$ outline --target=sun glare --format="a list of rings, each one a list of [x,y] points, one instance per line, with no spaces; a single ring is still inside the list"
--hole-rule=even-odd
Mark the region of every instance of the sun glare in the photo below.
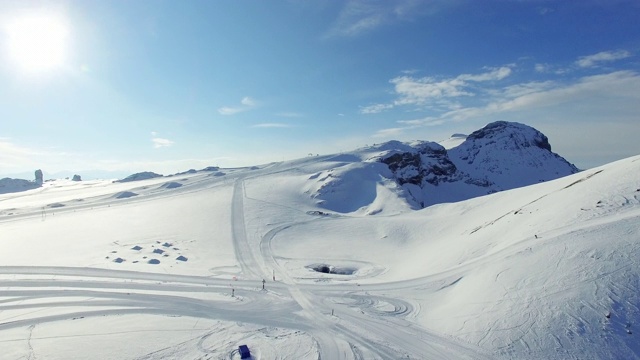
[[[66,22],[61,18],[52,14],[32,14],[17,18],[7,24],[6,28],[8,44],[8,54],[11,59],[19,68],[30,73],[48,71],[64,65],[67,49],[68,30]]]

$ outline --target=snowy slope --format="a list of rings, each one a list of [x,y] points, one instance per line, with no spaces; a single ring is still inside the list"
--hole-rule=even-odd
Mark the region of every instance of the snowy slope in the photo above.
[[[0,195],[0,339],[6,358],[94,359],[239,359],[237,345],[248,344],[255,359],[425,359],[522,359],[639,359],[640,355],[637,326],[640,322],[640,177],[640,156],[557,179],[454,203],[442,203],[413,212],[406,200],[405,189],[394,181],[389,166],[375,159],[397,149],[399,154],[418,147],[439,150],[435,143],[390,144],[343,155],[313,157],[258,167],[193,172],[126,183],[53,181],[36,190]]]

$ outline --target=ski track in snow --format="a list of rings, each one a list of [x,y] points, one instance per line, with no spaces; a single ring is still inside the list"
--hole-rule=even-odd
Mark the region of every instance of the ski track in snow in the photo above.
[[[246,175],[240,175],[234,180],[232,206],[232,232],[236,258],[242,270],[243,280],[234,280],[235,298],[229,297],[229,280],[206,277],[81,267],[37,266],[0,266],[0,285],[1,291],[0,313],[15,312],[15,316],[1,318],[0,331],[29,326],[29,359],[36,359],[30,340],[35,325],[77,319],[106,316],[134,314],[150,314],[168,316],[183,316],[259,324],[303,331],[313,336],[317,345],[317,355],[309,354],[309,358],[332,359],[404,358],[475,359],[489,357],[484,350],[420,328],[418,332],[402,330],[418,327],[405,319],[415,309],[407,302],[389,297],[364,295],[370,290],[394,291],[394,284],[365,286],[355,290],[352,285],[298,284],[278,265],[269,243],[278,231],[297,224],[278,227],[261,238],[259,246],[254,246],[247,236],[244,218],[245,182]],[[61,212],[89,210],[97,206],[118,205],[118,200],[105,198],[57,210]],[[262,290],[262,279],[271,279],[270,268],[285,276],[278,282],[269,281],[266,290]],[[129,202],[150,201],[162,196],[162,191],[143,197],[133,197]],[[40,216],[35,209],[14,215],[10,220]],[[237,349],[229,352],[229,358],[238,358]],[[415,281],[410,284],[398,284],[400,288],[418,285]],[[155,359],[154,352],[138,359]],[[160,349],[156,355],[167,356],[166,349]],[[182,187],[176,191],[203,191]],[[200,345],[210,335],[205,335],[198,339]],[[282,298],[281,293],[288,293],[289,297]],[[169,191],[166,196],[178,196]]]
[[[191,275],[168,274],[87,267],[40,266],[0,266],[0,332],[24,328],[28,329],[28,359],[36,359],[37,352],[32,345],[34,332],[43,324],[89,318],[143,314],[217,320],[279,328],[309,334],[315,344],[306,351],[305,358],[332,359],[493,359],[497,354],[485,350],[485,344],[496,331],[508,333],[508,342],[497,347],[501,356],[512,357],[514,343],[528,350],[532,344],[526,343],[540,318],[545,317],[545,310],[538,307],[536,302],[521,296],[522,290],[528,287],[526,278],[507,287],[502,279],[508,268],[497,272],[493,281],[508,294],[515,294],[512,300],[520,304],[532,304],[533,309],[513,327],[504,328],[500,319],[496,319],[473,344],[423,327],[413,319],[421,312],[419,305],[406,299],[403,295],[407,289],[418,289],[427,293],[433,293],[455,286],[475,267],[488,265],[497,258],[507,258],[523,251],[527,244],[517,242],[438,272],[417,278],[365,284],[350,282],[306,283],[291,275],[274,249],[272,242],[280,232],[316,221],[332,221],[333,218],[309,217],[273,227],[264,234],[248,234],[245,216],[246,180],[274,174],[282,170],[275,166],[256,173],[242,173],[232,176],[231,233],[235,256],[243,277],[233,281],[234,297],[230,296],[229,279]],[[579,284],[594,283],[593,292],[601,296],[607,296],[615,306],[616,316],[610,319],[624,326],[622,312],[639,314],[638,304],[621,298],[616,294],[633,292],[637,287],[618,288],[614,282],[609,289],[599,288],[596,280],[622,272],[639,264],[635,262],[600,274],[598,279],[590,278],[580,279]],[[148,359],[180,357],[181,351],[195,346],[202,355],[220,356],[206,345],[221,329],[215,329],[135,358]],[[150,191],[145,196],[128,199],[128,203],[147,201],[188,193],[197,193],[221,185],[203,181],[166,191]],[[578,315],[567,313],[572,325],[566,335],[552,334],[558,346],[593,324]],[[123,203],[110,197],[100,196],[86,203],[58,208],[56,212],[85,211],[97,206],[116,206]],[[542,200],[547,194],[471,230],[469,235],[476,233]],[[15,215],[0,219],[3,224],[41,216],[38,208],[25,208]],[[554,254],[550,262],[557,272],[571,254],[564,243],[564,249]],[[561,292],[544,280],[540,286],[538,298],[551,297]],[[286,359],[289,354],[280,351],[275,344],[257,351]],[[230,344],[224,356],[229,359],[239,359],[238,346]],[[571,188],[599,174],[600,170],[575,181],[558,191]],[[602,309],[589,302],[582,302],[581,306],[599,314]],[[607,219],[590,221],[591,226],[606,226]],[[385,271],[379,267],[363,277],[373,277]],[[567,228],[554,229],[557,234],[566,234]],[[278,281],[271,281],[272,274],[278,273]],[[551,232],[543,235],[552,239],[555,233]],[[620,201],[628,204],[630,200],[623,196]],[[35,196],[31,193],[18,197]],[[466,331],[464,322],[460,331]],[[494,308],[484,308],[490,313]]]

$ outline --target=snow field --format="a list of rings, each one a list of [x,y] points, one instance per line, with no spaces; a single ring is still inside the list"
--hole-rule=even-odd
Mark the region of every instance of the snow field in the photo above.
[[[7,358],[94,358],[99,359],[238,358],[237,345],[247,343],[255,359],[335,359],[440,358],[444,359],[513,358],[639,359],[640,353],[636,330],[639,323],[640,187],[640,157],[631,158],[560,179],[456,203],[440,204],[413,212],[394,185],[353,154],[316,157],[250,169],[225,169],[220,177],[200,173],[128,183],[93,182],[85,184],[54,181],[42,189],[0,196],[0,343]],[[350,274],[317,272],[318,265],[349,270]],[[138,195],[120,199],[113,195],[127,191]]]

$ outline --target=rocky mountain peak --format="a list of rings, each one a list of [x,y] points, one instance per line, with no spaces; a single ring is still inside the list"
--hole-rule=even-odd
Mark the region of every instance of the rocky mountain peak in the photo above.
[[[496,121],[472,133],[467,137],[467,141],[474,142],[483,142],[502,141],[515,148],[535,146],[546,150],[551,151],[551,146],[546,136],[537,130],[526,125],[514,122]]]
[[[375,150],[379,151],[370,160],[382,162],[387,165],[395,181],[404,191],[405,196],[414,206],[421,207],[442,202],[457,201],[490,193],[550,180],[578,172],[577,168],[552,151],[547,137],[539,131],[529,126],[514,122],[498,121],[489,124],[471,134],[459,145],[448,150],[435,142],[419,141],[408,143],[393,141],[378,145]]]

